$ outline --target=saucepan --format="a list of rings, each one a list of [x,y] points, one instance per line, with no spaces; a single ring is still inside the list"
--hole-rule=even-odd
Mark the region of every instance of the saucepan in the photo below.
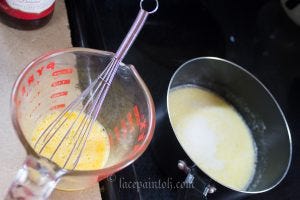
[[[288,125],[284,115],[277,102],[269,91],[258,79],[245,69],[229,61],[223,59],[212,57],[200,57],[188,61],[178,68],[173,75],[169,84],[167,94],[161,107],[157,109],[159,114],[159,109],[166,110],[165,115],[161,114],[160,118],[165,122],[157,124],[157,134],[153,141],[152,150],[159,166],[167,175],[178,181],[183,181],[187,184],[184,190],[180,189],[178,194],[180,199],[207,198],[208,193],[215,193],[208,196],[214,199],[229,197],[233,199],[252,194],[262,193],[270,190],[276,186],[283,180],[287,173],[291,162],[292,152],[292,146],[291,137]],[[243,119],[250,131],[253,139],[256,145],[256,162],[253,177],[247,187],[242,189],[238,189],[216,179],[195,163],[186,145],[178,135],[174,128],[174,124],[170,118],[170,93],[175,88],[190,85],[197,86],[210,90],[223,98],[234,107]],[[206,138],[190,138],[194,140],[206,140]],[[181,109],[179,105],[177,109]]]

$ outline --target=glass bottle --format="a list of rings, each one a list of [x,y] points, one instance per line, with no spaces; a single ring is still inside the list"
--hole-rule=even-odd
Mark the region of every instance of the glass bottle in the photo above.
[[[55,4],[55,0],[0,0],[0,18],[2,22],[11,27],[19,29],[28,30],[36,29],[41,27],[48,23],[51,18],[53,14]]]

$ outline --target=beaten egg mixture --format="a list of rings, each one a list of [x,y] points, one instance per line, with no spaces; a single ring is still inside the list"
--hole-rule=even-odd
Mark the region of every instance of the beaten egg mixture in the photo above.
[[[61,122],[65,121],[59,128],[59,124],[53,129],[58,130],[50,141],[45,147],[41,154],[43,157],[50,158],[59,144],[60,142],[63,141],[60,147],[52,159],[52,160],[61,167],[63,167],[68,158],[77,139],[81,131],[76,131],[80,127],[80,123],[87,117],[85,114],[81,114],[78,118],[79,112],[72,111],[74,112],[68,112],[64,115],[60,121]],[[108,159],[110,148],[109,139],[106,131],[104,127],[96,120],[90,132],[78,163],[75,169],[78,170],[93,170],[100,169],[104,167]],[[57,118],[60,113],[59,112],[55,112],[48,115],[41,120],[37,125],[33,132],[31,139],[31,144],[34,148],[34,146],[39,137],[48,126]],[[80,146],[74,150],[65,168],[68,169],[73,169],[73,164],[80,152],[82,146],[85,140],[83,140]],[[38,153],[39,151],[45,143],[44,139],[46,135],[40,140],[35,148]],[[63,140],[62,140],[65,133],[71,128],[69,135]],[[71,129],[72,123],[76,120],[75,125]],[[80,138],[84,138],[81,135]],[[80,140],[77,144],[79,144]]]

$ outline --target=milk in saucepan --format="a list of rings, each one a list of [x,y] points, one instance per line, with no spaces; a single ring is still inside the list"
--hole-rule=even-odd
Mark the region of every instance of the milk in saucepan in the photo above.
[[[246,189],[252,179],[255,171],[256,155],[256,147],[250,131],[243,119],[235,109],[221,97],[206,89],[194,86],[175,87],[170,91],[168,99],[168,106],[171,123],[177,138],[188,155],[199,168],[216,181],[224,185],[237,190],[241,190]]]

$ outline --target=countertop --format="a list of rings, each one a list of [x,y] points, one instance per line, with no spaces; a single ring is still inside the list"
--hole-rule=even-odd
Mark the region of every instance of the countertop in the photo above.
[[[63,1],[57,1],[55,11],[53,17],[47,25],[40,29],[32,31],[22,31],[10,28],[0,22],[0,96],[1,94],[0,103],[1,106],[0,111],[0,158],[1,162],[0,167],[0,178],[1,182],[0,187],[0,199],[3,199],[17,171],[21,166],[25,158],[26,154],[22,146],[15,133],[11,123],[9,101],[13,84],[19,74],[22,70],[30,61],[46,52],[51,50],[72,47],[68,20],[65,5]],[[101,197],[98,185],[86,190],[71,192],[55,191],[50,198],[51,199],[101,199]]]

